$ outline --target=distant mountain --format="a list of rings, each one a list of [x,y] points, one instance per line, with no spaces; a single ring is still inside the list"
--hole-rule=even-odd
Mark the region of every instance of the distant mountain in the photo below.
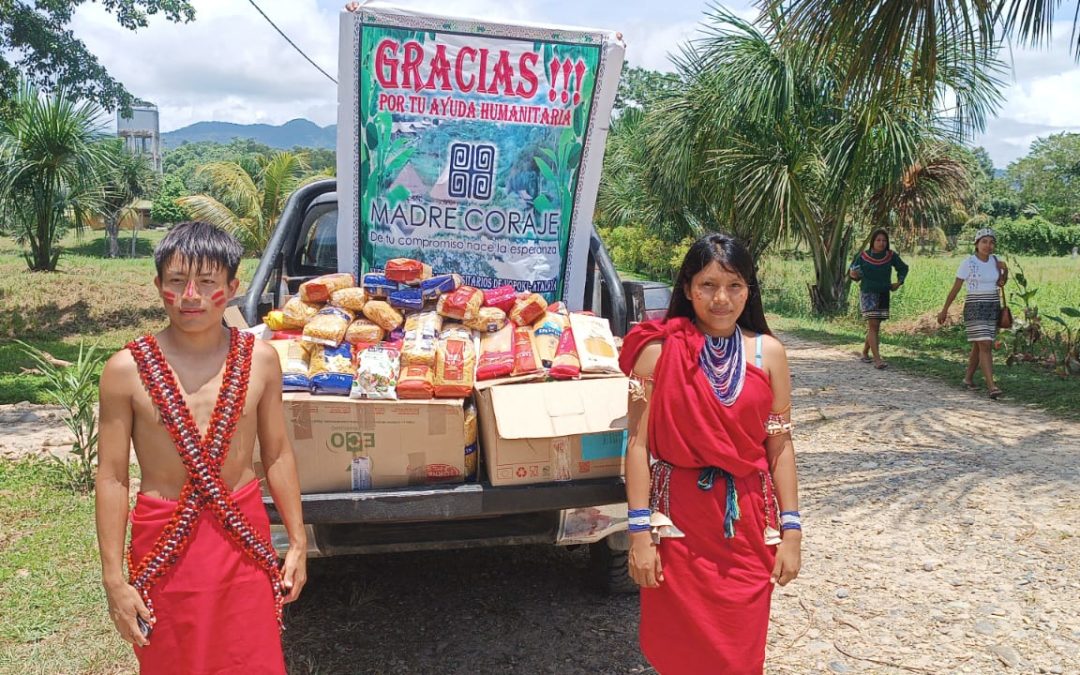
[[[223,122],[200,122],[169,132],[162,133],[163,146],[167,149],[175,148],[186,142],[211,141],[221,143],[227,143],[235,138],[251,139],[274,148],[287,149],[297,146],[313,148],[334,148],[336,144],[336,125],[321,127],[306,119],[295,119],[279,126],[260,124],[239,124]]]

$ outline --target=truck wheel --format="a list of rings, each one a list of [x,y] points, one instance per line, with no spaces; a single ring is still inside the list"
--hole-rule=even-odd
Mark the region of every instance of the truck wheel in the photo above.
[[[590,576],[594,586],[599,590],[607,594],[616,595],[638,593],[638,588],[629,575],[627,566],[628,552],[612,550],[607,541],[602,541],[589,544],[590,562]]]

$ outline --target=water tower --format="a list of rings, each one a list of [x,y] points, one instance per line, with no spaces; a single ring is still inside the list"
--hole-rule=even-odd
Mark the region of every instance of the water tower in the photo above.
[[[137,101],[131,106],[132,114],[131,118],[125,118],[118,109],[117,114],[117,135],[124,140],[124,146],[129,152],[148,155],[154,168],[160,174],[162,170],[158,107],[154,104],[143,101]]]

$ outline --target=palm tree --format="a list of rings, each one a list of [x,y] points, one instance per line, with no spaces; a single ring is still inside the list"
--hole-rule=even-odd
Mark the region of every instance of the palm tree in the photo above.
[[[654,191],[666,197],[669,211],[709,227],[733,230],[759,252],[778,238],[800,239],[808,246],[815,264],[815,282],[810,289],[814,308],[825,313],[843,309],[847,298],[846,262],[856,234],[869,226],[865,217],[869,197],[881,188],[898,182],[910,168],[921,162],[932,142],[956,133],[958,128],[979,124],[998,103],[997,82],[989,75],[997,65],[990,59],[979,75],[971,63],[959,58],[939,69],[935,91],[956,96],[962,105],[948,117],[925,105],[917,88],[882,89],[864,97],[849,97],[844,87],[844,56],[838,51],[834,60],[813,58],[812,45],[779,39],[785,28],[783,14],[765,12],[753,25],[717,7],[707,17],[704,37],[685,47],[677,63],[681,85],[675,94],[650,111],[649,155],[658,169]]]
[[[1057,0],[759,0],[764,11],[782,14],[786,20],[784,39],[811,45],[819,59],[834,60],[839,51],[845,54],[843,74],[846,85],[853,91],[865,93],[884,88],[916,87],[925,105],[934,101],[940,68],[960,59],[975,64],[994,54],[1003,38],[1016,38],[1022,44],[1039,45],[1049,42],[1056,9],[1062,2]],[[1079,6],[1073,13],[1073,54],[1080,59],[1080,10]]]
[[[46,97],[30,84],[23,83],[12,101],[11,114],[0,119],[0,222],[22,244],[28,246],[25,258],[31,271],[55,271],[60,252],[55,245],[68,228],[80,230],[91,216],[101,212],[104,194],[102,188],[104,177],[111,169],[111,159],[105,146],[98,142],[103,134],[102,110],[91,102],[76,103],[61,89]]]
[[[158,182],[158,176],[146,155],[127,151],[119,139],[110,139],[103,141],[112,160],[112,169],[108,174],[105,189],[104,214],[108,247],[107,256],[113,258],[119,257],[119,245],[118,238],[120,223],[131,210],[131,204],[156,190]]]
[[[898,181],[880,188],[869,199],[872,222],[879,225],[889,224],[900,238],[913,241],[926,234],[933,228],[940,228],[942,220],[951,217],[962,205],[963,200],[971,191],[971,179],[963,163],[944,154],[945,147],[926,150],[926,161],[918,161],[904,170]]]
[[[234,234],[249,252],[258,253],[265,248],[286,201],[292,191],[311,178],[302,178],[309,169],[305,153],[281,151],[276,153],[243,158],[233,162],[214,162],[200,166],[194,175],[208,180],[211,185],[210,194],[202,194],[178,198],[177,203],[187,209],[193,218],[206,221],[219,226]]]

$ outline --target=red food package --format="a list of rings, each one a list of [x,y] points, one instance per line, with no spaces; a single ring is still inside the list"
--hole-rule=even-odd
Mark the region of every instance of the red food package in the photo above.
[[[513,371],[514,365],[514,327],[507,323],[503,328],[495,332],[484,334],[481,339],[480,354],[477,371],[477,380],[487,380],[510,376]]]
[[[517,299],[509,313],[509,317],[514,324],[518,326],[530,326],[539,319],[544,316],[547,310],[547,302],[543,297],[535,293],[531,293]]]
[[[542,363],[537,352],[532,329],[527,327],[515,327],[514,332],[513,350],[514,360],[512,375],[517,376],[536,372],[542,369]]]
[[[565,316],[569,314],[565,304],[560,301],[549,304],[547,308],[547,312],[553,313],[560,314]]]
[[[303,332],[302,330],[294,329],[288,330],[277,330],[272,332],[271,339],[276,340],[301,339]]]
[[[299,293],[302,300],[309,303],[323,303],[328,302],[332,293],[338,290],[355,286],[355,279],[351,273],[335,273],[318,277],[302,283],[299,288]]]
[[[437,312],[445,317],[460,321],[471,321],[475,319],[480,308],[483,297],[482,292],[475,288],[467,286],[461,286],[452,292],[441,296],[437,304]]]
[[[581,372],[580,361],[576,349],[573,333],[570,326],[566,326],[560,338],[556,354],[549,372],[553,379],[562,380],[575,379],[579,377]]]
[[[385,268],[385,274],[386,278],[392,281],[409,284],[417,284],[423,280],[431,277],[432,273],[432,267],[418,261],[406,258],[396,258],[387,261]]]
[[[434,369],[428,365],[417,364],[407,365],[402,364],[396,389],[398,399],[430,399],[434,397]]]
[[[517,293],[512,286],[506,285],[483,291],[484,300],[483,301],[484,306],[492,307],[496,307],[509,314],[517,298]]]

